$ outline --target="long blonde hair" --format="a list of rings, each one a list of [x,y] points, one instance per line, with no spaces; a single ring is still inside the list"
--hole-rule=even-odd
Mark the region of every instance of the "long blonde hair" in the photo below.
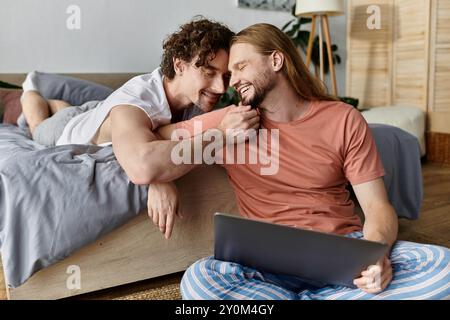
[[[231,41],[231,45],[238,43],[245,43],[253,45],[259,53],[266,56],[270,55],[274,51],[280,51],[284,56],[284,63],[282,71],[298,95],[305,100],[337,100],[337,98],[327,93],[326,86],[318,79],[311,74],[304,63],[302,58],[298,50],[290,38],[279,29],[271,24],[262,23],[251,26],[241,31],[234,36]]]

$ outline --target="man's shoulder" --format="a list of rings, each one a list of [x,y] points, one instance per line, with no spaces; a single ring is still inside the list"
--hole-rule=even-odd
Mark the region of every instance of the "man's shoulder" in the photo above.
[[[109,96],[106,103],[116,103],[116,100],[123,100],[132,102],[137,99],[138,101],[143,102],[149,105],[167,104],[166,98],[162,81],[162,74],[160,68],[159,68],[150,73],[142,74],[134,77],[129,80]]]
[[[339,100],[322,100],[315,102],[318,107],[328,111],[332,111],[339,114],[348,114],[356,112],[359,113],[357,109],[350,105]]]
[[[162,79],[163,75],[160,68],[156,69],[150,73],[146,73],[135,76],[126,82],[121,88],[126,87],[132,85],[138,85],[146,87],[156,83],[158,84],[161,83],[162,85]]]
[[[356,120],[362,117],[360,113],[357,109],[350,105],[340,101],[331,101],[322,100],[318,101],[315,101],[313,107],[313,118],[318,119],[316,120],[322,119],[326,121],[330,124],[333,122],[339,123]]]

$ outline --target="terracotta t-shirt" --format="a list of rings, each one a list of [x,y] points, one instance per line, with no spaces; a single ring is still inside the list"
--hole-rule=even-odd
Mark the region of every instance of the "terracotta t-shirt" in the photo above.
[[[268,143],[268,155],[272,150],[271,130],[278,129],[279,143],[278,171],[273,175],[261,175],[261,168],[273,166],[273,163],[249,163],[249,141],[245,145],[247,161],[243,164],[224,164],[236,196],[238,206],[241,214],[246,217],[281,224],[330,233],[345,234],[362,229],[361,221],[354,211],[354,205],[346,188],[348,182],[355,185],[370,181],[383,176],[384,172],[370,129],[359,111],[344,103],[333,101],[311,101],[307,110],[299,119],[286,123],[277,122],[261,117],[261,129],[267,129],[267,138],[260,134],[257,138],[259,144]],[[216,127],[230,107],[224,109],[208,113],[177,124],[177,128],[185,128],[193,135],[194,121],[202,121],[202,130]]]

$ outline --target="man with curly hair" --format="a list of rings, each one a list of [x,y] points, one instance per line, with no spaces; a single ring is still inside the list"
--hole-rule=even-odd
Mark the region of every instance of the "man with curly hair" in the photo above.
[[[176,142],[160,140],[156,130],[161,126],[190,118],[193,108],[202,112],[210,112],[228,88],[230,75],[227,67],[230,41],[234,33],[222,24],[205,19],[197,19],[182,25],[178,31],[168,36],[163,45],[162,65],[151,73],[138,76],[130,80],[103,101],[96,103],[86,104],[81,107],[71,107],[65,101],[46,100],[30,85],[31,90],[25,90],[25,84],[33,84],[33,77],[28,77],[24,84],[24,93],[22,97],[23,113],[35,140],[45,145],[82,144],[107,145],[112,144],[117,159],[131,181],[136,184],[158,188],[157,183],[169,181],[186,173],[195,166],[177,166],[170,161],[170,153]],[[250,110],[250,106],[240,106],[222,120],[221,130],[249,127],[249,123],[256,125],[259,119],[255,110]],[[195,137],[184,142],[193,147],[204,147],[206,143],[199,138],[197,143]],[[161,231],[169,238],[171,228],[160,227]],[[175,188],[173,184],[165,184],[160,187]]]

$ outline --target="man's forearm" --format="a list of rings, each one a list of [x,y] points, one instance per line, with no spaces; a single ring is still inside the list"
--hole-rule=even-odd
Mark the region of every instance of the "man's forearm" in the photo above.
[[[203,149],[209,144],[215,141],[205,141],[202,134],[200,134],[191,138],[180,141],[168,141],[160,140],[147,143],[143,146],[143,151],[141,161],[144,166],[151,172],[151,176],[147,184],[158,182],[167,182],[172,181],[182,176],[190,171],[196,166],[204,161],[203,156],[199,159],[195,158],[195,155],[203,155]],[[176,163],[173,158],[173,151],[175,147],[183,151],[181,152],[187,151],[191,154],[186,155],[182,154],[183,158],[189,160],[182,163]],[[223,140],[216,143],[218,147],[223,147]]]
[[[387,244],[391,247],[395,242],[397,238],[398,226],[398,219],[394,209],[391,205],[387,204],[384,204],[377,206],[370,209],[372,212],[366,216],[363,231],[365,239],[375,241],[382,242]]]

